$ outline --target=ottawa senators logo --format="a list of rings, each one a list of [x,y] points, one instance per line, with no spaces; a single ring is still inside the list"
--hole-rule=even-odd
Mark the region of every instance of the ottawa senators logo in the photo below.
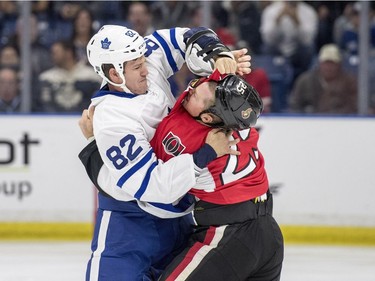
[[[249,108],[243,111],[241,111],[241,115],[243,119],[246,119],[250,117],[250,114],[252,110],[253,109]]]
[[[185,149],[186,148],[181,142],[180,138],[177,136],[176,136],[171,132],[169,132],[164,138],[162,142],[165,152],[170,155],[177,156],[181,154]]]

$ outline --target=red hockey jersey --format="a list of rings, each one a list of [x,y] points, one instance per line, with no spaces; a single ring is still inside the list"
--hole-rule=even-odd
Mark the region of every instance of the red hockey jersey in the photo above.
[[[190,192],[201,200],[217,204],[230,204],[242,202],[259,196],[267,192],[268,186],[268,180],[264,165],[264,159],[257,146],[259,135],[255,128],[253,128],[233,133],[233,137],[241,140],[234,149],[239,150],[242,154],[238,156],[232,155],[227,155],[217,158],[206,167],[197,181],[197,185],[201,188],[205,186],[205,190],[196,189],[192,188]],[[199,123],[186,111],[182,105],[182,101],[187,92],[184,92],[179,98],[171,112],[158,126],[151,143],[157,157],[164,161],[183,153],[194,153],[204,144],[207,133],[212,129]]]

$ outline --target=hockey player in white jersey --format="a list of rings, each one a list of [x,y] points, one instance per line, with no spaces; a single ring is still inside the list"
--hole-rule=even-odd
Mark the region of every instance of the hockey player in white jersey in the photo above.
[[[88,60],[97,72],[106,82],[91,100],[95,108],[94,129],[95,141],[91,142],[79,156],[87,169],[94,166],[86,161],[94,161],[86,157],[97,146],[102,160],[97,159],[98,177],[91,179],[100,190],[98,196],[99,206],[92,245],[92,256],[89,262],[86,276],[86,280],[155,280],[159,272],[171,259],[179,248],[184,246],[185,240],[181,233],[188,235],[191,228],[187,217],[180,217],[190,212],[193,200],[186,192],[194,185],[196,177],[205,166],[216,157],[229,153],[237,154],[228,148],[238,141],[228,141],[225,135],[217,130],[209,134],[203,147],[193,155],[185,154],[174,158],[164,163],[156,158],[149,143],[158,124],[175,102],[167,79],[182,67],[185,58],[190,70],[199,75],[206,75],[211,72],[215,63],[225,72],[236,72],[236,63],[232,54],[211,30],[204,28],[193,29],[179,28],[157,31],[144,39],[134,31],[121,26],[104,26],[93,36],[87,47]]]

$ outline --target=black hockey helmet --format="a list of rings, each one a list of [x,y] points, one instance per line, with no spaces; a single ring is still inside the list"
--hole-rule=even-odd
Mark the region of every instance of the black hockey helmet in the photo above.
[[[240,130],[249,128],[255,126],[258,118],[263,110],[263,103],[257,91],[248,83],[242,78],[236,75],[229,75],[219,81],[215,91],[215,105],[209,108],[208,111],[216,115],[222,119],[224,128],[236,130]]]

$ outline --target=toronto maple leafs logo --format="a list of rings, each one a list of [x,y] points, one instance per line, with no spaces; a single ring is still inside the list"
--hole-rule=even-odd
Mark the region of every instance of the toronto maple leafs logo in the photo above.
[[[109,49],[109,47],[111,43],[111,41],[109,41],[109,39],[107,37],[103,40],[101,40],[102,48],[105,49]]]

